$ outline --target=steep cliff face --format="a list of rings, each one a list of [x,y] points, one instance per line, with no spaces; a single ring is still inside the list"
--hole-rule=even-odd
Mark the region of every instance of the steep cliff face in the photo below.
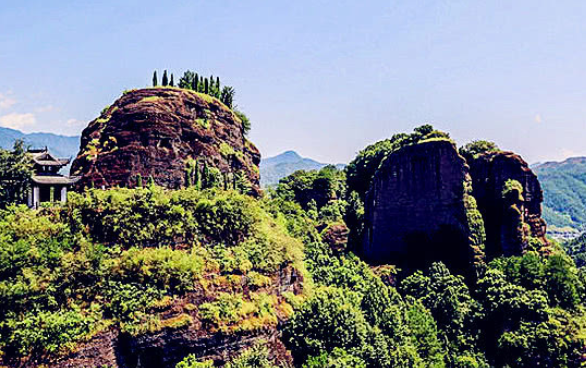
[[[488,256],[509,255],[520,255],[526,247],[528,229],[532,236],[539,238],[545,244],[546,223],[541,217],[541,205],[543,198],[541,187],[536,175],[532,171],[524,160],[517,154],[510,152],[489,152],[476,157],[469,162],[473,186],[473,194],[477,201],[478,207],[484,219],[486,232],[486,251]],[[507,197],[503,191],[508,180],[515,180],[521,184],[522,192],[518,198]],[[520,223],[527,224],[529,228],[518,229]]]
[[[281,340],[281,334],[276,325],[271,325],[252,331],[228,332],[216,331],[198,317],[198,313],[194,311],[189,313],[191,322],[185,326],[178,328],[169,327],[153,333],[134,335],[122,332],[114,327],[96,335],[88,341],[81,344],[72,352],[57,359],[45,359],[23,362],[18,366],[29,367],[37,367],[41,365],[51,368],[103,367],[118,368],[173,368],[189,354],[193,354],[201,361],[212,360],[217,366],[221,366],[251,347],[261,344],[268,347],[271,360],[284,366],[292,366],[292,356]],[[263,291],[280,299],[284,298],[283,293],[301,294],[303,287],[303,276],[294,268],[289,266],[281,269],[271,277],[271,283]],[[211,299],[209,293],[210,292],[190,293],[181,298],[177,298],[171,304],[161,307],[157,315],[162,321],[172,321],[185,314],[185,305],[190,304],[198,305]],[[280,310],[278,317],[279,323],[283,323],[289,316]]]
[[[80,151],[72,166],[72,174],[81,176],[78,187],[135,187],[140,179],[152,177],[157,184],[169,188],[178,188],[187,185],[193,172],[189,167],[197,159],[197,171],[202,172],[207,166],[219,169],[221,173],[217,180],[233,183],[235,177],[246,179],[254,195],[259,193],[259,172],[260,154],[257,148],[244,137],[242,123],[235,113],[215,98],[188,90],[173,88],[148,88],[127,92],[97,118],[91,122],[82,134]]]
[[[467,192],[470,185],[467,166],[464,160],[458,153],[453,143],[447,140],[432,140],[405,147],[389,155],[376,173],[365,201],[365,234],[363,254],[370,262],[379,263],[389,262],[405,269],[424,267],[434,261],[443,261],[453,269],[461,271],[469,270],[475,262],[482,262],[483,255],[482,250],[483,233],[482,222],[477,213],[474,201]]]

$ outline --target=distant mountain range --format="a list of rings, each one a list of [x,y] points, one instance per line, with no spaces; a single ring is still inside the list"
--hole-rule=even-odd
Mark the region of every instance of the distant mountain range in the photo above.
[[[581,231],[586,229],[586,157],[573,157],[561,162],[549,162],[532,165],[532,168],[538,176],[544,193],[543,214],[545,219],[549,225],[553,225],[557,227],[566,227],[568,226]]]
[[[279,180],[284,177],[289,175],[298,170],[318,170],[329,164],[319,162],[309,158],[304,158],[294,151],[287,151],[276,156],[264,159],[261,160],[260,166],[261,186],[266,187],[278,184]],[[334,165],[340,169],[344,168],[345,164]]]
[[[0,148],[9,149],[13,147],[15,140],[22,139],[32,148],[42,148],[47,147],[54,156],[75,158],[78,152],[80,144],[80,136],[67,136],[50,133],[31,133],[27,134],[17,130],[8,128],[0,127]]]
[[[80,144],[80,136],[67,136],[50,133],[33,133],[27,134],[17,130],[8,128],[0,127],[0,148],[9,149],[13,147],[15,140],[21,139],[32,148],[42,148],[47,147],[52,154],[61,158],[70,158],[73,160],[76,156],[79,150]],[[65,170],[67,172],[69,169],[69,165]]]

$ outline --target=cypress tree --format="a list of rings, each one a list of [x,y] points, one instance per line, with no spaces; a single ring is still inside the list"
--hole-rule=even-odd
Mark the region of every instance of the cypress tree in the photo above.
[[[208,172],[207,162],[204,160],[201,176],[201,189],[205,189],[207,186],[207,181],[209,173]]]
[[[158,85],[157,74],[156,69],[153,74],[153,78],[152,81],[153,87],[157,87]]]
[[[216,92],[214,78],[212,74],[210,77],[210,84],[209,91],[209,95],[214,96],[216,96],[215,90]]]
[[[137,187],[139,188],[143,188],[143,179],[141,174],[139,173],[137,177]]]
[[[165,69],[163,74],[162,81],[162,86],[167,86],[168,84],[168,79],[167,72]]]
[[[192,186],[193,185],[192,176],[193,168],[189,167],[187,168],[186,169],[186,187],[188,188]]]
[[[198,161],[196,161],[194,169],[194,180],[195,186],[197,190],[201,190],[201,184],[202,186],[201,180],[201,176],[199,170],[199,166]]]
[[[198,92],[204,92],[204,79],[202,75],[199,80],[199,88]]]
[[[172,72],[171,74],[170,81],[169,85],[172,87],[174,86],[174,78]]]
[[[198,92],[198,87],[199,77],[197,73],[195,73],[195,75],[192,81],[192,90],[195,90],[193,91]]]
[[[218,76],[216,79],[216,86],[218,93],[222,90],[221,89],[220,80]]]
[[[209,94],[209,82],[208,78],[205,78],[204,83],[204,92],[205,94]]]

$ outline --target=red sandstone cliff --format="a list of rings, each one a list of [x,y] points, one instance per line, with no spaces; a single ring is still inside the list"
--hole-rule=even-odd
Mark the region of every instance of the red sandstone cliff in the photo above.
[[[197,158],[201,169],[204,164],[217,168],[227,177],[238,174],[243,175],[251,184],[253,195],[260,192],[258,165],[260,161],[260,154],[257,148],[245,138],[241,121],[231,110],[215,98],[188,90],[176,88],[148,88],[127,92],[112,105],[103,111],[99,118],[92,120],[82,134],[80,151],[72,165],[72,173],[81,177],[77,187],[111,187],[115,186],[136,187],[139,174],[145,181],[151,176],[158,185],[170,188],[186,186],[187,160]]]

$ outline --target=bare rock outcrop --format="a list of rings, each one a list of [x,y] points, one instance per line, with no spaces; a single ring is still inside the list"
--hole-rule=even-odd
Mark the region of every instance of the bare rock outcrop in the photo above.
[[[405,270],[425,267],[434,261],[443,261],[452,269],[464,273],[470,271],[474,264],[483,263],[483,229],[482,220],[475,206],[474,200],[470,195],[470,179],[464,158],[459,155],[453,143],[446,139],[435,139],[404,147],[388,156],[376,173],[365,201],[365,236],[362,253],[372,264],[392,263]]]
[[[139,89],[127,92],[111,106],[105,109],[99,117],[91,122],[82,134],[80,151],[72,165],[72,174],[82,177],[77,187],[135,187],[140,179],[152,177],[157,184],[172,189],[187,185],[189,172],[188,162],[197,160],[197,170],[203,170],[203,166],[218,168],[223,176],[222,180],[233,180],[235,174],[245,178],[250,184],[252,194],[259,194],[259,170],[260,152],[244,135],[243,124],[234,112],[215,98],[188,90],[168,87]]]
[[[541,240],[543,244],[548,244],[545,237],[546,231],[546,223],[541,217],[541,205],[543,198],[541,187],[537,177],[522,158],[517,154],[510,152],[495,151],[481,154],[469,160],[470,170],[473,186],[473,194],[477,201],[479,211],[481,212],[484,220],[486,232],[486,253],[492,257],[502,255],[520,255],[526,249],[527,235],[531,235]],[[508,180],[514,180],[521,184],[522,190],[519,197],[514,198],[508,197],[502,193]],[[528,224],[523,228],[519,228],[523,224]]]

